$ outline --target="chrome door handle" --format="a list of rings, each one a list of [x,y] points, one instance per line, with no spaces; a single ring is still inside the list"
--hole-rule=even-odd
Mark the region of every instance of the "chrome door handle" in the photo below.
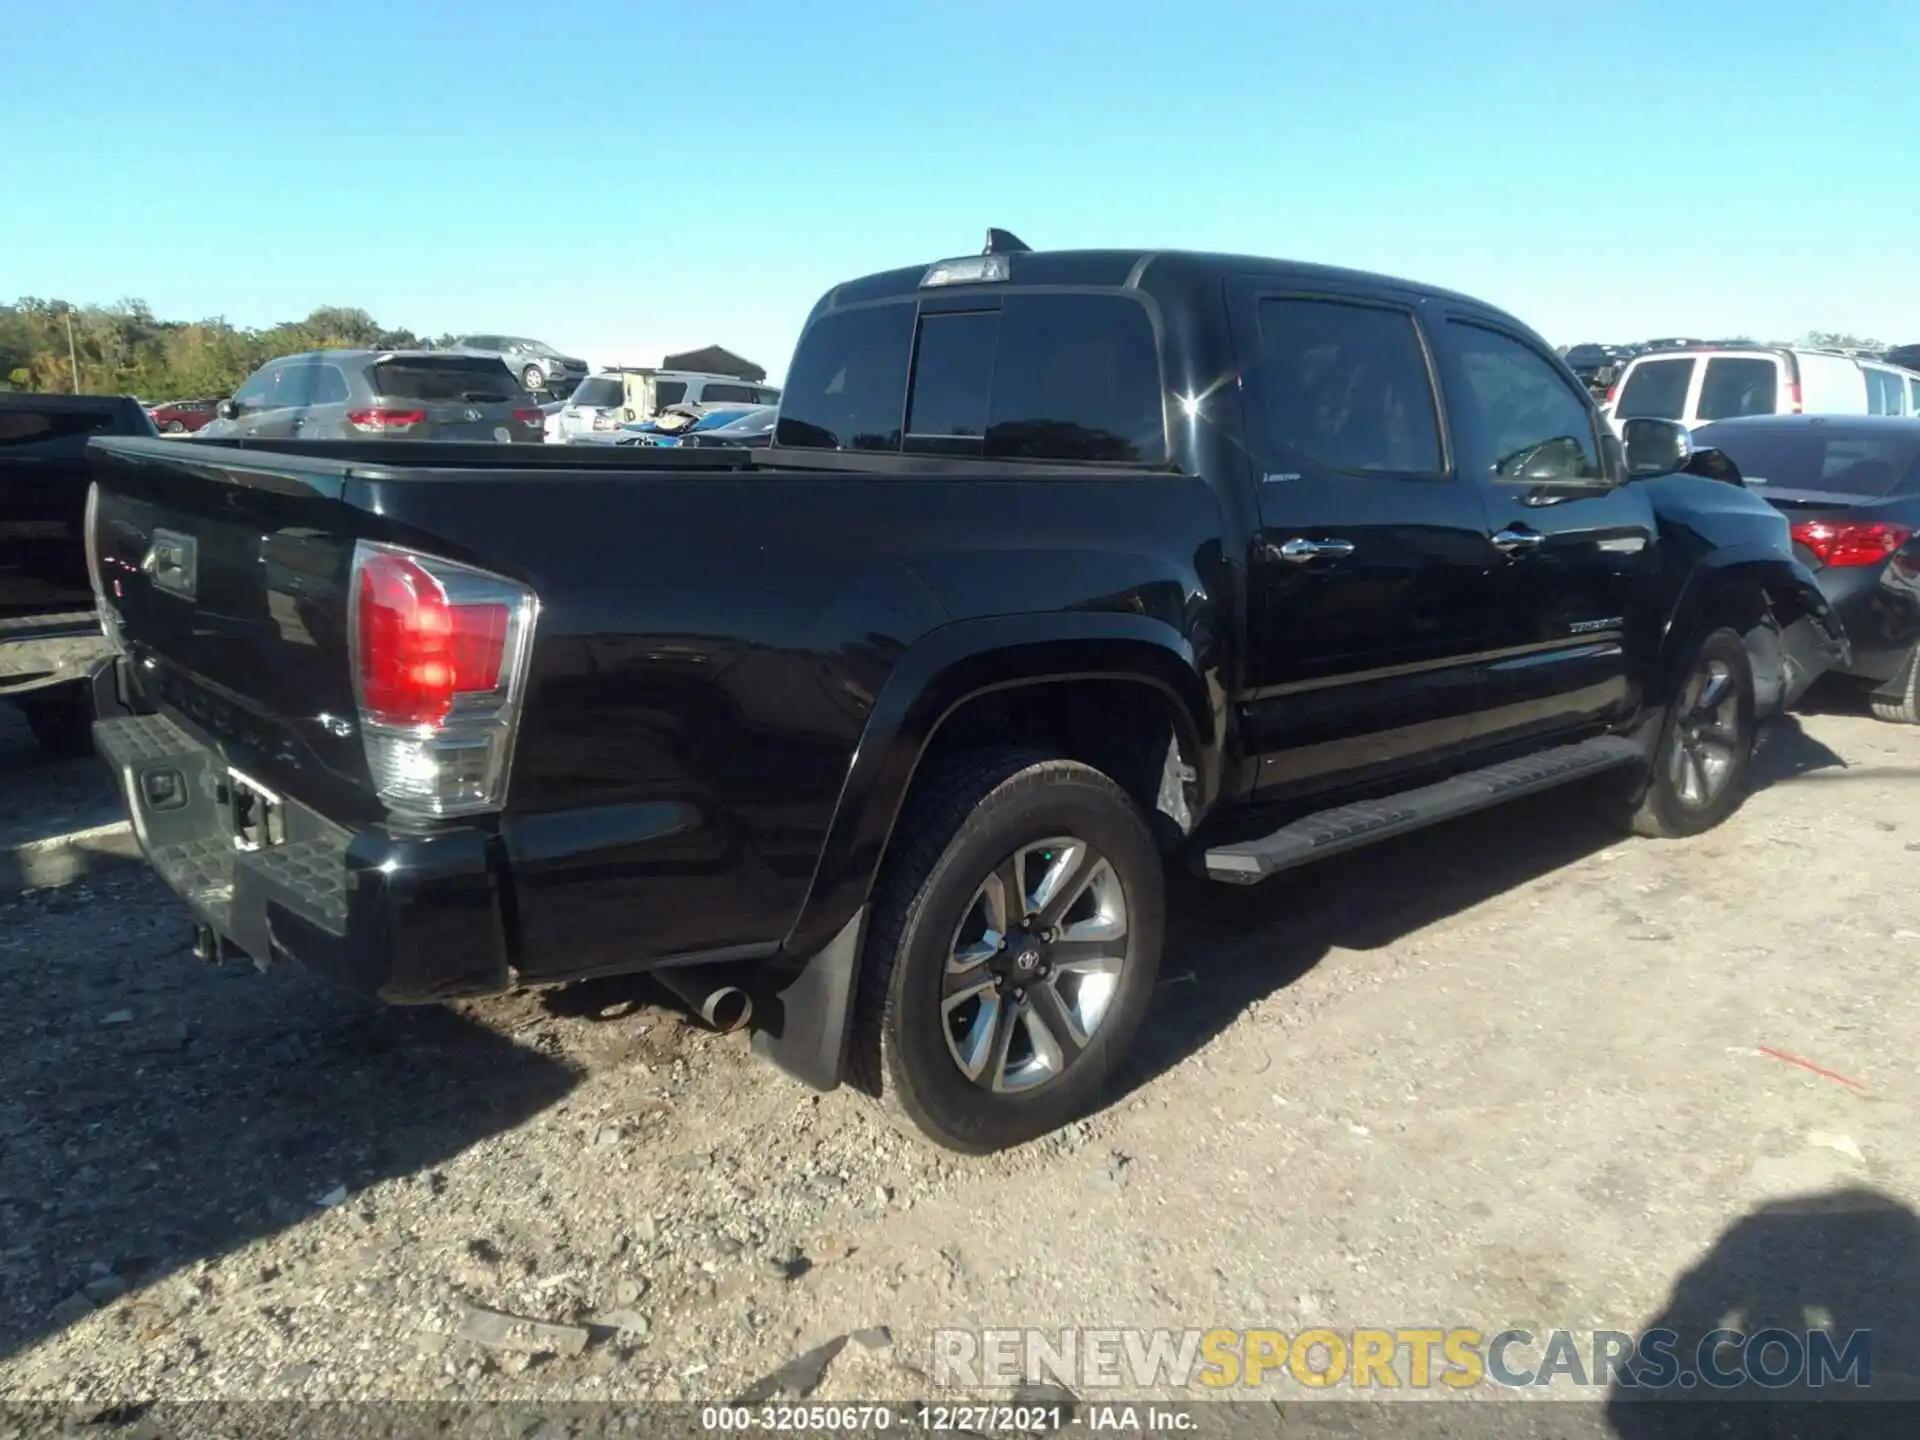
[[[1302,537],[1293,537],[1269,549],[1276,558],[1299,565],[1318,558],[1343,558],[1352,554],[1355,548],[1353,542],[1342,540],[1315,540]]]
[[[1529,552],[1539,547],[1544,541],[1545,537],[1539,532],[1528,530],[1503,529],[1492,536],[1492,543],[1504,553],[1510,555]]]

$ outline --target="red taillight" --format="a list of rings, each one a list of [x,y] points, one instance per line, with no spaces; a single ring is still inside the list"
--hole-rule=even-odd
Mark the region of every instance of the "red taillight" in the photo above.
[[[544,412],[538,409],[518,409],[513,412],[513,418],[518,422],[529,425],[539,426],[544,424],[545,418]]]
[[[1796,414],[1803,414],[1803,406],[1801,382],[1796,378],[1789,381],[1788,387],[1789,413]]]
[[[1907,543],[1912,533],[1909,528],[1877,522],[1816,521],[1793,522],[1789,530],[1794,541],[1810,550],[1826,567],[1853,567],[1878,564]]]
[[[424,410],[409,410],[386,407],[376,407],[348,412],[347,419],[358,431],[371,432],[403,431],[426,422],[428,416]]]
[[[389,552],[370,552],[361,565],[358,595],[358,658],[362,704],[368,719],[378,724],[437,726],[448,717],[456,694],[493,692],[499,686],[511,611],[503,603],[451,604],[444,587],[412,558]]]
[[[515,581],[443,559],[362,541],[354,556],[352,654],[364,748],[373,788],[391,812],[428,819],[496,811],[503,802],[538,607],[534,591]]]
[[[1617,382],[1608,388],[1605,404],[1610,407],[1616,403],[1620,389],[1620,384]]]

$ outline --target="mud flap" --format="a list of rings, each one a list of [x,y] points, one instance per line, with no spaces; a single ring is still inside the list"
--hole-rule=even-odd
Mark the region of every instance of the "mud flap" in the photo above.
[[[868,909],[863,905],[822,951],[790,969],[771,961],[764,972],[765,993],[756,994],[751,1047],[754,1053],[817,1091],[837,1089],[843,1078],[852,1022],[852,1001]]]

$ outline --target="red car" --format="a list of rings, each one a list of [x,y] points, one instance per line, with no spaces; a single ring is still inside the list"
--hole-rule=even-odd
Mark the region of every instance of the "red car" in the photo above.
[[[196,432],[215,419],[218,402],[215,398],[167,402],[150,407],[149,413],[157,429],[166,434],[180,434]]]

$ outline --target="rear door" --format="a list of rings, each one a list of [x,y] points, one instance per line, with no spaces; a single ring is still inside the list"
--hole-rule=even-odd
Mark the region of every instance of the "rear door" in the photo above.
[[[1435,326],[1459,470],[1484,503],[1493,553],[1480,713],[1472,730],[1475,749],[1597,726],[1632,714],[1639,700],[1629,648],[1640,631],[1636,607],[1653,589],[1644,580],[1654,558],[1655,522],[1645,486],[1625,485],[1624,459],[1581,385],[1532,337],[1475,311],[1451,311]]]
[[[1745,355],[1718,354],[1705,357],[1699,380],[1697,398],[1691,410],[1690,423],[1697,424],[1752,415],[1777,414],[1786,407],[1781,404],[1789,389],[1782,359],[1769,353]]]
[[[1692,354],[1637,358],[1629,366],[1612,410],[1611,420],[1616,431],[1630,418],[1655,418],[1685,422],[1690,414],[1696,359]]]
[[[1277,796],[1400,771],[1464,745],[1471,727],[1493,552],[1479,494],[1456,475],[1438,405],[1419,298],[1329,285],[1303,292],[1251,277],[1230,286],[1232,324],[1241,365],[1246,426],[1258,487],[1258,527],[1249,564],[1247,672],[1241,726],[1249,752],[1259,758],[1255,783]]]
[[[516,378],[500,360],[481,356],[437,354],[396,356],[376,362],[368,368],[368,381],[377,397],[376,408],[385,411],[384,429],[396,438],[475,442],[508,442],[514,438],[514,411],[529,404]]]

